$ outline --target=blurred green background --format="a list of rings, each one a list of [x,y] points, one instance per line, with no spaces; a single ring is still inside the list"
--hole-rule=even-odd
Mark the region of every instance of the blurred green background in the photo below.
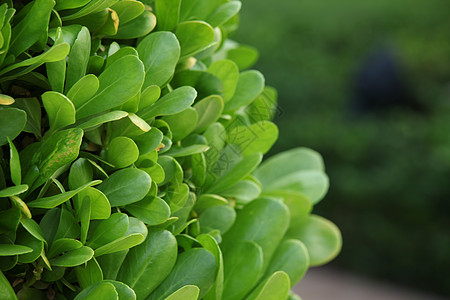
[[[344,245],[342,253],[332,264],[344,269],[450,296],[450,142],[450,1],[446,0],[296,0],[244,0],[241,12],[241,27],[232,38],[255,47],[260,51],[260,58],[255,67],[265,74],[267,83],[278,89],[280,112],[275,120],[280,128],[280,138],[271,153],[299,146],[311,147],[323,154],[331,184],[330,191],[324,201],[315,208],[318,213],[334,221],[343,231]],[[381,81],[388,81],[387,86],[402,92],[383,94]],[[388,68],[394,69],[402,84],[388,86],[393,71]],[[388,64],[386,60],[394,61],[395,68]]]

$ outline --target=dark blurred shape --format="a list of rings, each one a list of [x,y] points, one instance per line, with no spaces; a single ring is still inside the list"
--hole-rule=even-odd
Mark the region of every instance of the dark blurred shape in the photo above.
[[[377,46],[362,63],[358,71],[354,80],[354,97],[351,103],[351,111],[359,115],[370,112],[382,112],[394,107],[400,107],[409,108],[416,111],[425,111],[424,107],[419,104],[412,92],[411,87],[407,85],[405,73],[399,60],[392,50],[385,46]]]

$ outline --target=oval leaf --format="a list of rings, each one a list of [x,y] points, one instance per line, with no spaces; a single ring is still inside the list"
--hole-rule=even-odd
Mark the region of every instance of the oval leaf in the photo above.
[[[144,80],[144,66],[140,60],[134,55],[127,55],[118,60],[105,69],[99,77],[99,88],[95,96],[80,104],[77,108],[77,118],[81,118],[105,111],[111,108],[121,105],[134,96],[140,91]]]
[[[106,195],[112,207],[125,205],[133,203],[143,199],[150,189],[151,183],[151,178],[147,173],[141,170],[129,168],[117,171],[104,181],[98,188],[101,191]]]

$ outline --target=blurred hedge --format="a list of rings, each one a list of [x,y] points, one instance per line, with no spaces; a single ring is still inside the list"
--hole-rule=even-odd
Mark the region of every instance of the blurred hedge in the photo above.
[[[246,0],[243,4],[241,27],[234,39],[246,42],[260,49],[261,55],[257,67],[266,74],[267,82],[279,90],[280,111],[277,120],[282,135],[273,153],[300,145],[314,148],[324,155],[331,180],[331,190],[325,205],[317,207],[318,211],[333,220],[343,229],[344,249],[335,264],[360,272],[420,288],[427,289],[450,296],[450,278],[443,266],[450,266],[450,184],[450,39],[450,19],[448,15],[450,4],[447,0],[402,0],[396,1],[316,0],[290,1]],[[381,45],[391,50],[404,70],[404,79],[410,92],[423,109],[419,110],[404,106],[390,107],[357,115],[350,110],[354,97],[354,83],[357,72],[368,55]]]

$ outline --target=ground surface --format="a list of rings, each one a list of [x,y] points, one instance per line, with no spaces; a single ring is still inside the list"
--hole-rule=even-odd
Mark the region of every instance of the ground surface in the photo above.
[[[370,280],[337,270],[324,267],[310,269],[306,275],[298,285],[293,290],[302,297],[302,300],[444,300],[446,299],[413,290],[400,287],[384,282]]]

